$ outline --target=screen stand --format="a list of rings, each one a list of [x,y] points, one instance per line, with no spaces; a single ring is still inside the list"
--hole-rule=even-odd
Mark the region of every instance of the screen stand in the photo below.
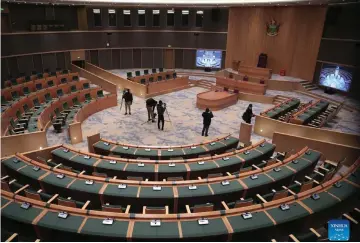
[[[211,72],[212,71],[210,67],[207,67],[203,70],[206,72]]]

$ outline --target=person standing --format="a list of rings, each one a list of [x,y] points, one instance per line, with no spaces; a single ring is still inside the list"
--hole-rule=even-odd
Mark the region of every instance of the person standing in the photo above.
[[[122,98],[125,100],[125,115],[127,115],[127,111],[129,110],[129,115],[131,115],[131,107],[133,100],[133,96],[131,92],[130,93],[130,89],[127,89],[127,91],[125,94],[124,93]]]
[[[148,113],[148,121],[152,120],[152,122],[155,122],[155,118],[154,111],[157,104],[157,101],[152,98],[150,98],[146,100],[146,106]]]
[[[157,105],[158,119],[158,128],[160,131],[160,123],[162,123],[161,131],[162,130],[164,130],[164,113],[166,109],[166,104],[165,102],[163,107],[163,101],[162,103],[161,99]]]
[[[251,124],[251,118],[255,116],[252,111],[252,104],[249,104],[249,105],[246,110],[243,114],[242,117],[245,122],[249,124]]]
[[[211,123],[211,119],[214,117],[212,112],[208,109],[210,108],[206,108],[205,112],[202,113],[203,119],[203,125],[202,136],[208,136],[208,133],[209,127]]]

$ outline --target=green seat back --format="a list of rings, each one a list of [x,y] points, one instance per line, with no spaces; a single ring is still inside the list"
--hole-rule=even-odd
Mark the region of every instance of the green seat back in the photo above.
[[[85,99],[87,100],[91,100],[91,96],[90,93],[86,93],[88,94],[85,94]]]
[[[34,106],[40,106],[40,104],[38,98],[35,98],[33,101]]]
[[[11,91],[12,98],[14,99],[19,98],[19,95],[17,91],[13,91],[12,93]]]
[[[47,83],[49,87],[55,86],[54,85],[54,81],[53,80],[49,80]]]
[[[88,89],[90,87],[89,84],[90,83],[84,83],[83,86],[84,89]]]
[[[22,118],[20,110],[17,110],[16,112],[16,116],[19,120],[20,119]]]
[[[63,96],[63,90],[62,89],[58,89],[57,92],[57,96],[59,97]]]
[[[103,91],[102,90],[98,90],[100,91],[97,91],[97,97],[104,97]]]
[[[30,91],[28,87],[23,87],[23,93],[26,95],[30,93]]]
[[[64,110],[68,110],[69,108],[68,103],[66,102],[64,103],[63,104],[63,108]]]
[[[71,88],[71,92],[76,92],[77,91],[76,86],[77,85],[72,85]]]
[[[51,97],[50,93],[46,93],[45,96],[44,96],[46,101],[51,101]]]
[[[18,84],[15,78],[12,78],[11,81],[12,86],[13,85],[17,85]]]
[[[36,90],[41,90],[42,88],[42,83],[38,83],[34,86],[36,86]]]
[[[76,97],[72,99],[74,105],[80,105],[80,103],[77,98],[78,97]]]
[[[27,112],[29,111],[29,108],[27,104],[24,104],[23,107],[24,111]]]

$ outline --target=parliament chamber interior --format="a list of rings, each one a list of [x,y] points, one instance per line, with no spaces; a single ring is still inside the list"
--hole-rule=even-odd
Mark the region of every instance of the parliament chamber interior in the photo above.
[[[356,0],[202,0],[26,0],[1,0],[1,242],[169,241],[314,242],[360,241],[360,2]]]

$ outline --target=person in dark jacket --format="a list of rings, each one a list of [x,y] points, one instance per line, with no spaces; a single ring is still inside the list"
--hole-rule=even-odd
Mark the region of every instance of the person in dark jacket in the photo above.
[[[246,110],[243,114],[242,117],[245,122],[249,124],[251,124],[251,118],[255,116],[252,111],[252,104],[249,104],[248,108]]]
[[[126,100],[125,101],[125,115],[127,115],[127,111],[129,110],[129,115],[131,115],[131,107],[133,100],[133,96],[129,88],[128,90],[127,88],[127,92],[123,94],[122,99]]]
[[[146,100],[146,106],[148,113],[148,121],[152,120],[152,122],[155,122],[155,116],[154,111],[157,104],[157,101],[152,98],[150,98]]]
[[[203,119],[203,125],[202,136],[208,136],[208,130],[211,123],[211,119],[214,117],[212,113],[209,109],[210,108],[206,108],[206,111],[202,113]]]
[[[165,102],[163,106],[163,101],[162,103],[161,99],[157,105],[158,121],[158,128],[160,131],[160,122],[162,122],[162,125],[161,130],[164,130],[164,113],[166,109],[166,104]]]

